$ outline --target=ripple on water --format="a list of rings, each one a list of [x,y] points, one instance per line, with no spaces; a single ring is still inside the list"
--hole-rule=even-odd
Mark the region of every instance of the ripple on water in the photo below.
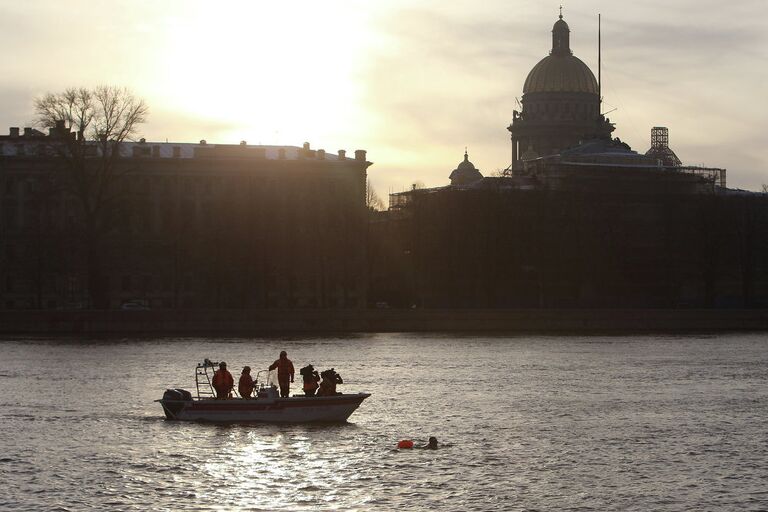
[[[14,434],[0,437],[0,474],[8,494],[0,497],[0,509],[220,510],[225,509],[274,510],[758,510],[768,508],[768,459],[764,418],[768,416],[768,352],[760,336],[551,338],[547,337],[481,338],[401,334],[329,339],[249,340],[188,339],[58,344],[50,340],[13,343],[5,364],[21,371],[4,373],[3,430]],[[224,358],[233,365],[265,366],[284,347],[297,365],[311,360],[318,368],[335,366],[345,377],[344,389],[374,392],[348,424],[331,426],[208,425],[166,422],[155,400],[166,387],[190,387],[191,367],[202,357]],[[436,451],[394,449],[398,439],[408,438],[422,443],[435,434],[442,446]],[[106,386],[113,375],[121,375],[120,386]]]

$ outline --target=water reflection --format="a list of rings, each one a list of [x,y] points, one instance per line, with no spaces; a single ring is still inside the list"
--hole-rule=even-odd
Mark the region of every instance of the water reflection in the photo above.
[[[0,354],[7,367],[1,374],[0,417],[6,436],[0,437],[0,478],[7,483],[5,498],[0,492],[0,510],[52,509],[189,510],[433,510],[597,509],[604,510],[765,509],[764,480],[768,478],[765,419],[768,415],[768,352],[761,336],[740,335],[715,337],[491,338],[390,335],[332,339],[293,340],[138,340],[131,342],[0,341]],[[344,390],[374,393],[345,425],[215,425],[165,421],[156,400],[167,387],[191,388],[194,365],[204,357],[221,358],[236,366],[265,367],[283,347],[299,367],[310,361],[320,368],[335,367],[345,376]],[[440,439],[440,450],[395,450],[397,439],[410,438],[422,445],[431,434]]]

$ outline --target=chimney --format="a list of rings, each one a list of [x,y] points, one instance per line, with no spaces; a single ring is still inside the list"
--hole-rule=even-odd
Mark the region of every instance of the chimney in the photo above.
[[[321,149],[317,150],[317,158],[321,160],[324,160],[326,155],[326,153],[324,149]]]
[[[247,141],[243,140],[240,141],[240,146],[247,146]]]
[[[146,143],[146,139],[142,137],[139,141],[140,144],[142,144]]]
[[[24,130],[24,136],[27,137],[32,136],[32,128],[30,127],[25,127]]]
[[[11,127],[10,130],[10,137],[15,138],[19,137],[19,127]]]
[[[65,126],[65,122],[62,118],[62,120],[56,120],[55,123],[55,128],[58,130],[62,130],[62,131],[66,129]]]
[[[204,139],[202,140],[200,140],[199,144],[202,145],[206,145],[207,143],[208,142]]]
[[[346,159],[346,151],[344,150],[338,150],[338,156],[339,160],[343,160]]]
[[[355,160],[360,161],[366,161],[366,150],[356,150],[355,153]]]
[[[309,151],[310,149],[310,144],[309,142],[305,142],[303,145],[303,149],[306,151]]]

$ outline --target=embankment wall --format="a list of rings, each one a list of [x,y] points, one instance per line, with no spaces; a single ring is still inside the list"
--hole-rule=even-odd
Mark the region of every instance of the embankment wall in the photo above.
[[[272,310],[185,310],[121,311],[0,311],[0,334],[143,334],[160,335],[253,334],[363,332],[533,332],[568,334],[627,332],[757,331],[768,331],[768,309],[703,310],[699,309],[666,310],[656,309],[581,309],[449,310],[445,309],[319,310]]]

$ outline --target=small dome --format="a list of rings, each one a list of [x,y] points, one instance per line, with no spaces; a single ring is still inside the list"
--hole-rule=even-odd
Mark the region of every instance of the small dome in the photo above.
[[[461,185],[471,183],[479,180],[483,178],[482,174],[475,167],[468,159],[468,153],[465,151],[464,159],[450,175],[451,185]]]

